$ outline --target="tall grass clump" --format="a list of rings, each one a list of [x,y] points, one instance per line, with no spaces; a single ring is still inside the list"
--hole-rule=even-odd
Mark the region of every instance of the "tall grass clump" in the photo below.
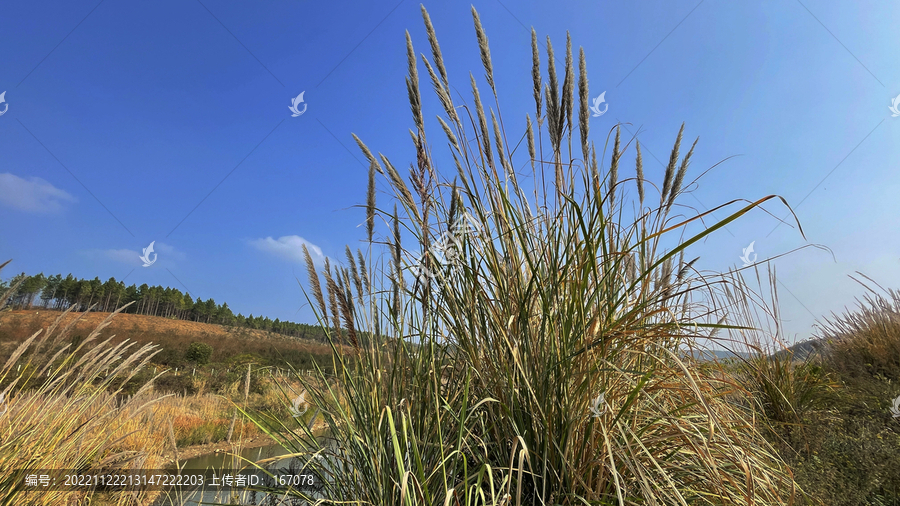
[[[873,289],[875,281],[859,282],[870,291],[859,308],[817,323],[818,329],[812,341],[788,349],[781,331],[774,272],[769,272],[772,300],[765,319],[774,322],[774,329],[729,329],[738,347],[745,342],[751,358],[735,360],[728,368],[747,394],[732,396],[733,401],[745,406],[757,414],[768,438],[787,462],[811,503],[831,506],[900,505],[900,470],[896,465],[900,444],[900,425],[891,412],[893,402],[900,394],[895,377],[900,364],[891,350],[900,340],[900,328],[897,324],[899,294],[888,289],[885,296]],[[755,302],[748,302],[747,290],[737,290],[726,296],[721,308],[734,314],[729,323],[741,325],[742,316],[750,313],[748,306],[763,306]],[[735,285],[744,280],[736,274]]]
[[[561,73],[548,37],[544,62],[532,31],[534,119],[526,115],[524,133],[508,136],[509,120],[501,115],[488,38],[473,8],[476,37],[485,74],[483,81],[470,74],[470,102],[454,97],[434,28],[422,8],[432,58],[416,54],[407,32],[408,74],[406,84],[414,122],[410,131],[415,157],[406,178],[389,159],[356,139],[370,166],[366,213],[368,249],[348,254],[348,266],[327,263],[319,273],[307,255],[311,301],[335,352],[336,383],[309,390],[310,409],[326,420],[330,438],[321,438],[306,428],[286,429],[257,416],[258,423],[305,460],[326,484],[321,493],[326,500],[380,505],[583,504],[792,504],[796,488],[789,472],[759,432],[750,412],[724,398],[736,387],[714,369],[697,367],[684,352],[727,323],[703,323],[705,294],[710,284],[685,257],[690,246],[775,196],[749,202],[709,228],[699,227],[710,212],[686,218],[676,203],[688,184],[686,178],[696,141],[685,152],[680,129],[659,189],[644,173],[639,143],[622,137],[617,126],[600,152],[590,136],[586,58],[580,49],[577,64],[568,38]],[[449,151],[438,157],[428,142],[420,86],[420,63],[444,111],[437,119]],[[634,144],[635,168],[626,170],[625,153]],[[386,189],[392,198],[388,205],[377,203],[376,194]],[[626,183],[637,187],[638,199],[627,199]],[[294,490],[292,494],[312,500],[313,494]],[[531,171],[519,173],[524,158]],[[452,166],[448,177],[437,165]]]
[[[766,435],[795,449],[806,446],[811,436],[809,432],[808,416],[827,407],[838,387],[833,374],[826,368],[821,354],[810,351],[798,357],[794,349],[788,346],[783,331],[775,270],[770,267],[767,280],[770,292],[770,300],[753,299],[753,295],[763,293],[761,282],[758,290],[751,289],[740,271],[727,273],[729,290],[719,292],[724,295],[719,310],[735,328],[728,330],[729,338],[721,341],[731,343],[734,351],[742,352],[726,368],[742,387],[736,400],[750,408],[765,421]],[[762,329],[762,322],[770,324]]]
[[[152,357],[155,347],[147,345],[135,350],[126,342],[111,346],[111,338],[99,343],[97,337],[118,311],[114,313],[76,346],[62,344],[72,323],[57,333],[57,326],[69,311],[65,311],[47,331],[38,331],[20,345],[0,368],[0,505],[40,505],[73,504],[89,500],[83,492],[40,490],[23,493],[24,477],[37,470],[64,469],[87,471],[157,467],[160,449],[144,444],[138,449],[126,451],[126,441],[142,429],[141,421],[150,402],[140,404],[144,392],[139,392],[126,403],[117,398],[122,388]],[[124,495],[118,499],[119,504],[138,504],[140,498]],[[0,300],[0,310],[18,287],[14,286]]]
[[[828,342],[830,365],[847,377],[874,377],[889,381],[900,381],[900,292],[890,289],[886,290],[866,276],[868,282],[876,285],[884,291],[884,296],[862,281],[856,280],[868,291],[861,300],[857,299],[858,305],[857,311],[838,316],[833,314],[820,325],[818,331],[820,338]]]

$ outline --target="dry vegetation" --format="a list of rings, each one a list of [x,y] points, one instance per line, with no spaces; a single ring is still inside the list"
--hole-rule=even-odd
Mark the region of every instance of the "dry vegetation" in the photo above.
[[[259,361],[270,360],[282,366],[286,360],[295,364],[299,370],[304,363],[309,364],[311,356],[329,356],[331,351],[327,344],[297,339],[259,330],[171,319],[162,317],[120,313],[109,323],[108,332],[115,335],[112,343],[119,343],[126,340],[140,344],[154,343],[161,351],[154,358],[154,363],[173,367],[184,367],[188,365],[183,358],[189,342],[199,342],[211,345],[213,349],[212,363],[227,364],[234,363],[235,357],[252,355]],[[40,329],[48,328],[60,315],[59,311],[41,310],[8,310],[0,313],[0,358],[7,359],[13,348]],[[60,324],[64,327],[77,319],[65,337],[76,339],[90,334],[111,313],[89,312],[85,313],[69,313]]]
[[[294,380],[269,376],[270,370],[261,369],[252,375],[254,391],[250,392],[251,374],[225,384],[217,396],[209,392],[209,377],[183,375],[197,393],[188,396],[159,392],[153,385],[171,371],[162,370],[147,381],[135,381],[153,369],[152,360],[159,347],[150,343],[139,347],[125,339],[116,339],[110,331],[110,323],[122,315],[110,314],[82,339],[72,342],[67,338],[79,325],[75,314],[63,313],[27,338],[13,343],[0,372],[0,470],[0,504],[86,504],[91,498],[84,493],[53,491],[20,494],[23,477],[38,469],[89,469],[96,470],[159,469],[184,456],[184,447],[217,442],[229,442],[228,449],[234,451],[251,442],[271,441],[252,423],[243,416],[238,408],[251,408],[290,420],[284,409],[286,392],[299,392],[300,385]],[[147,497],[122,494],[103,500],[120,504],[141,504]]]
[[[408,184],[388,158],[357,142],[370,163],[366,251],[347,252],[347,266],[329,264],[318,273],[307,255],[311,291],[308,297],[327,332],[331,364],[314,377],[298,376],[288,385],[262,375],[231,377],[219,391],[234,402],[208,396],[216,377],[187,378],[196,396],[164,397],[147,381],[125,403],[115,401],[158,348],[99,338],[107,321],[66,349],[55,325],[34,336],[19,335],[0,376],[9,411],[0,418],[0,469],[110,465],[149,467],[161,461],[171,446],[207,441],[235,419],[235,405],[254,422],[235,425],[238,438],[268,434],[302,459],[326,484],[321,498],[295,491],[293,499],[375,505],[770,505],[803,504],[835,506],[900,504],[900,426],[888,410],[900,379],[900,294],[868,296],[858,312],[835,318],[822,327],[822,353],[796,360],[781,336],[774,272],[769,275],[771,298],[768,302],[737,273],[703,275],[684,256],[691,245],[774,197],[744,203],[725,219],[687,232],[708,215],[684,216],[679,204],[694,147],[682,154],[683,127],[677,136],[659,193],[644,175],[639,143],[634,142],[634,177],[624,177],[625,154],[633,145],[614,130],[606,166],[589,135],[586,58],[580,52],[577,67],[569,40],[561,80],[548,38],[545,84],[536,34],[532,39],[536,123],[527,117],[524,135],[533,176],[517,175],[499,108],[487,38],[473,9],[478,46],[495,109],[485,105],[473,77],[470,103],[454,102],[435,31],[422,8],[432,59],[420,56],[445,114],[440,121],[454,168],[453,180],[442,175],[426,138],[416,54],[408,36],[408,91],[416,129],[412,133],[416,160]],[[306,424],[287,424],[277,411],[300,389],[309,392],[310,417],[322,416],[330,434],[328,441]],[[686,357],[686,350],[717,342],[755,353],[748,359],[700,362]],[[22,502],[15,494],[19,475],[0,477],[2,504],[60,504],[85,498],[48,494]],[[377,180],[382,180],[394,199],[387,206],[376,202]],[[452,263],[433,249],[452,234]],[[433,275],[409,278],[417,257]],[[238,349],[225,347],[216,361],[226,363]],[[623,184],[635,186],[638,199],[627,200]],[[461,232],[459,217],[466,216],[473,230]],[[376,230],[376,217],[388,223],[388,230]]]
[[[683,129],[678,134],[657,200],[644,176],[639,146],[635,143],[636,178],[622,179],[625,152],[633,145],[615,130],[606,168],[590,137],[586,61],[582,51],[575,68],[571,42],[567,40],[564,72],[557,74],[551,41],[547,40],[547,84],[543,80],[538,39],[533,33],[534,85],[537,125],[525,117],[526,133],[507,136],[495,86],[487,37],[473,8],[477,38],[489,93],[485,102],[472,76],[470,103],[458,103],[449,81],[433,27],[422,8],[433,59],[420,58],[445,114],[439,117],[450,155],[437,159],[426,138],[419,79],[419,59],[407,35],[409,69],[407,87],[415,128],[411,133],[416,156],[407,181],[387,158],[356,140],[370,163],[367,227],[369,251],[347,252],[347,264],[316,272],[308,255],[312,305],[335,338],[345,332],[356,345],[359,360],[339,363],[340,388],[313,392],[313,403],[322,410],[340,452],[312,464],[327,484],[324,498],[382,505],[669,504],[793,504],[801,494],[787,466],[763,434],[764,425],[749,402],[746,407],[732,400],[748,395],[731,375],[684,359],[684,349],[699,346],[717,330],[732,328],[719,312],[727,279],[699,274],[684,257],[689,246],[775,196],[751,202],[693,236],[685,232],[705,216],[684,217],[675,204],[687,186],[686,175],[694,149],[681,153]],[[285,447],[328,453],[329,449],[312,433],[282,432]],[[526,140],[532,173],[528,181],[514,170],[513,149],[519,138]],[[393,199],[387,206],[376,203],[377,179],[385,182]],[[624,182],[637,185],[637,201],[625,200]],[[436,169],[441,162],[456,165],[452,180]],[[376,217],[389,223],[383,237],[375,238]],[[434,275],[422,276],[420,266]]]

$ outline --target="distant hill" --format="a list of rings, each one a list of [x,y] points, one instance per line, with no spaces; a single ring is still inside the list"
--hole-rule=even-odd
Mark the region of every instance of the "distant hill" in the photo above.
[[[188,364],[183,356],[191,342],[203,342],[213,347],[210,363],[229,365],[239,362],[255,362],[260,364],[284,367],[286,362],[293,364],[297,369],[312,368],[312,361],[331,366],[331,347],[322,342],[288,337],[284,335],[260,330],[180,320],[162,317],[120,313],[115,316],[109,326],[100,333],[103,340],[115,334],[113,341],[118,342],[128,339],[139,345],[153,343],[162,347],[161,351],[152,359],[154,363],[170,367],[184,367]],[[0,359],[5,360],[22,341],[41,329],[46,329],[63,313],[50,310],[2,310],[0,314]],[[69,324],[78,319],[63,338],[62,342],[76,344],[89,335],[110,313],[101,312],[73,313],[67,315],[54,332],[56,336]]]
[[[94,280],[76,278],[70,273],[64,277],[60,274],[46,276],[42,273],[30,276],[22,273],[5,281],[0,278],[0,292],[9,295],[5,307],[15,310],[54,309],[60,311],[71,308],[79,312],[94,310],[100,313],[106,313],[122,307],[122,313],[171,318],[187,321],[210,323],[274,332],[293,337],[318,339],[324,343],[325,335],[320,326],[280,320],[262,316],[235,314],[226,302],[218,304],[211,298],[205,301],[193,298],[189,293],[182,293],[179,289],[160,285],[150,287],[146,284],[126,286],[123,281],[116,281],[114,277],[103,283],[97,276]],[[17,286],[16,293],[6,293],[12,286]]]
[[[726,350],[694,350],[693,355],[697,360],[704,361],[719,360],[737,358],[748,358],[751,354],[743,352],[733,352]]]
[[[825,343],[823,339],[810,339],[797,343],[787,349],[793,352],[793,358],[796,360],[806,360],[811,354],[820,352],[825,348]],[[788,350],[782,350],[775,354],[779,355],[788,353]]]
[[[804,360],[812,353],[820,352],[824,346],[823,340],[819,339],[811,339],[792,345],[785,350],[781,350],[773,354],[773,356],[782,356],[787,353],[793,353],[794,360]],[[694,355],[698,360],[703,361],[730,359],[739,357],[745,359],[750,357],[752,353],[742,352],[734,352],[726,350],[695,350]]]

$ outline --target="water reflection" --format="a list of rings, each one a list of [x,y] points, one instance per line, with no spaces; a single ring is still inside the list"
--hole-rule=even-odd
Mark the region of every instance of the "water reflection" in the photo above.
[[[296,506],[308,504],[307,502],[296,498],[287,498],[259,492],[236,490],[207,489],[187,492],[171,490],[163,492],[152,506],[193,506],[213,504],[272,506]],[[276,459],[280,456],[292,453],[277,444],[257,448],[245,449],[239,453],[241,457],[257,463],[266,462],[263,466],[269,469],[279,469],[285,474],[310,473],[303,468],[309,457],[298,458],[292,457]],[[232,470],[247,468],[250,464],[234,455],[221,453],[203,455],[182,462],[183,469]]]

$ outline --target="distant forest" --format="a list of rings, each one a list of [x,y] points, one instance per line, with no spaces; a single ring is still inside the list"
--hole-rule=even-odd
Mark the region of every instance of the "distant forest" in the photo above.
[[[7,281],[0,280],[0,295],[21,281],[18,290],[9,296],[7,303],[9,308],[30,309],[37,307],[55,310],[65,310],[75,305],[74,311],[87,311],[110,312],[129,302],[136,302],[122,312],[129,313],[261,330],[304,339],[325,340],[324,332],[319,326],[291,322],[260,316],[233,314],[227,303],[218,304],[211,298],[205,301],[199,298],[195,300],[188,294],[169,287],[142,285],[138,287],[133,284],[127,288],[124,283],[111,278],[104,283],[97,276],[93,280],[77,279],[70,273],[64,279],[61,274],[47,277],[42,273],[32,277],[22,273]]]

